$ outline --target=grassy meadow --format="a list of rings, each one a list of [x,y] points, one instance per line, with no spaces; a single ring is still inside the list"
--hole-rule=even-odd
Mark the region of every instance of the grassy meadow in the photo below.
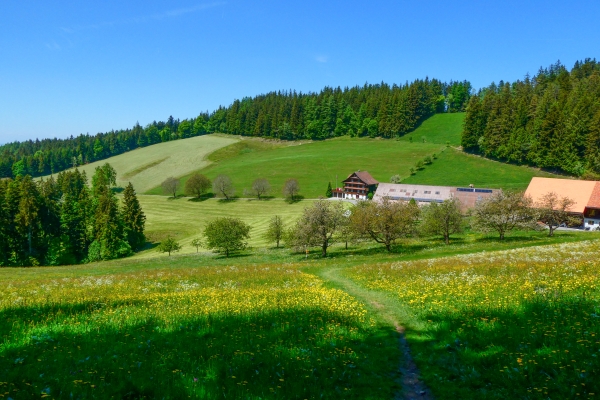
[[[117,185],[124,187],[131,181],[138,193],[142,193],[158,185],[167,178],[171,176],[179,177],[204,167],[209,164],[207,155],[221,148],[235,143],[238,139],[234,136],[212,135],[206,135],[185,139],[172,141],[141,148],[103,160],[80,166],[79,170],[85,171],[89,180],[93,175],[96,167],[103,165],[107,162],[117,171]]]
[[[219,217],[238,217],[251,226],[249,245],[253,247],[267,247],[276,245],[265,242],[263,235],[267,228],[268,222],[273,215],[281,216],[285,225],[289,226],[297,220],[305,207],[312,205],[313,201],[307,200],[291,203],[281,199],[256,200],[240,199],[232,201],[224,201],[216,199],[205,199],[198,201],[192,198],[180,197],[175,199],[164,196],[140,195],[138,199],[147,217],[146,228],[146,234],[150,242],[159,242],[170,236],[178,240],[183,247],[180,253],[194,253],[198,250],[189,244],[195,238],[200,237],[207,223],[212,220]],[[157,255],[153,248],[137,254],[135,257],[152,257]]]
[[[212,179],[221,173],[230,176],[238,197],[246,197],[243,190],[250,188],[256,178],[268,178],[272,188],[271,197],[282,197],[282,188],[285,180],[291,177],[298,179],[301,189],[300,194],[306,198],[317,198],[324,195],[328,182],[341,188],[342,182],[352,171],[367,170],[379,182],[389,182],[391,176],[399,174],[405,183],[464,186],[472,183],[481,187],[524,189],[533,176],[553,176],[539,170],[502,163],[467,154],[448,146],[459,146],[464,113],[450,114],[437,114],[426,120],[414,131],[398,139],[364,138],[341,137],[323,141],[283,142],[252,138],[244,138],[240,141],[217,150],[206,158],[211,163],[197,170]],[[426,157],[436,154],[434,162],[411,176],[410,169]],[[179,194],[183,195],[185,184],[191,173],[181,176]],[[147,194],[163,194],[159,180]]]
[[[257,248],[230,258],[212,254],[163,255],[152,258],[133,258],[80,266],[12,269],[0,269],[0,285],[4,288],[0,300],[0,396],[21,399],[34,398],[224,398],[279,399],[329,398],[392,399],[400,389],[397,368],[402,358],[394,327],[382,317],[381,303],[404,325],[423,379],[439,398],[492,398],[543,398],[538,389],[558,386],[567,395],[575,384],[582,395],[589,395],[597,385],[591,377],[599,372],[594,354],[598,354],[596,317],[599,297],[595,286],[600,270],[592,260],[596,234],[561,232],[551,239],[543,232],[515,232],[505,240],[468,233],[455,237],[448,247],[440,239],[404,240],[391,254],[376,244],[337,244],[325,260],[315,250],[306,258],[287,249]],[[361,286],[361,292],[349,292],[335,282],[344,277]]]
[[[402,310],[412,351],[423,377],[437,398],[454,399],[500,399],[515,398],[538,399],[593,398],[600,393],[600,381],[596,378],[600,372],[600,291],[598,285],[600,270],[596,257],[598,240],[576,243],[494,252],[483,252],[447,258],[363,265],[347,270],[347,275],[360,285],[389,294]]]
[[[536,176],[547,177],[556,177],[556,175],[533,168],[503,163],[486,159],[478,156],[465,153],[454,148],[450,147],[439,153],[437,159],[412,175],[404,175],[401,183],[416,184],[462,186],[471,184],[482,187],[522,190],[526,189],[532,177]]]

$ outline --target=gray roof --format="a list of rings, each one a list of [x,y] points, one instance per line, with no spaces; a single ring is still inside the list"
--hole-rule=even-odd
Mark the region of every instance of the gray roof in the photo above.
[[[393,200],[402,200],[409,201],[411,198],[418,202],[441,202],[452,197],[452,192],[457,188],[452,187],[425,185],[397,184],[386,183],[380,183],[374,195],[374,200],[378,200],[384,197],[388,197]]]

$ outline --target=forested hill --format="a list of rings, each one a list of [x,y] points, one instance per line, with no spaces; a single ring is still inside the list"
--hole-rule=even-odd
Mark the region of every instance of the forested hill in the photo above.
[[[587,59],[583,62],[577,62],[569,72],[560,62],[540,71],[533,77],[526,76],[524,80],[508,83],[493,84],[471,97],[466,112],[462,143],[464,149],[480,153],[485,156],[546,168],[561,170],[577,176],[585,175],[590,178],[600,178],[600,80],[600,63]]]
[[[49,139],[10,143],[0,147],[0,178],[28,175],[37,176],[60,172],[70,167],[103,159],[138,148],[158,143],[216,132],[290,140],[303,139],[324,139],[341,135],[393,137],[411,131],[422,121],[435,113],[464,111],[471,92],[471,85],[468,81],[445,83],[432,79],[424,79],[400,86],[382,83],[341,89],[326,87],[318,93],[275,92],[235,101],[228,107],[220,107],[212,113],[202,113],[195,118],[181,121],[170,118],[165,122],[154,122],[144,127],[137,124],[131,129],[60,139]]]

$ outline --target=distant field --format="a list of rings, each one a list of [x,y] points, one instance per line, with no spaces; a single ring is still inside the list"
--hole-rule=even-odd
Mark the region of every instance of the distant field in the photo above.
[[[253,145],[242,149],[229,157],[210,165],[200,171],[212,179],[220,174],[229,175],[239,195],[243,195],[244,188],[250,188],[253,181],[257,178],[268,178],[273,189],[272,195],[281,197],[283,184],[287,178],[297,178],[301,189],[300,194],[307,198],[317,198],[324,195],[329,181],[334,186],[341,186],[341,182],[351,173],[358,170],[368,170],[375,179],[386,182],[392,175],[406,173],[411,166],[424,157],[440,151],[443,146],[431,143],[411,143],[404,141],[378,139],[342,137],[326,141],[305,143],[292,146],[254,149]],[[152,194],[162,193],[159,186],[147,193]],[[187,177],[182,178],[182,187]],[[250,142],[257,139],[246,139]]]
[[[255,178],[268,178],[272,187],[272,196],[282,197],[281,190],[286,179],[293,177],[299,180],[302,195],[307,198],[317,198],[324,195],[328,182],[339,187],[349,173],[359,170],[367,170],[373,177],[381,182],[389,182],[391,176],[399,174],[405,183],[463,186],[471,184],[496,188],[524,189],[533,176],[553,176],[538,170],[493,161],[463,153],[447,146],[459,146],[464,113],[451,114],[437,114],[423,122],[415,131],[395,140],[344,137],[318,142],[279,142],[248,138],[217,150],[207,157],[212,163],[199,171],[212,179],[220,174],[229,175],[236,189],[237,196],[244,197],[244,188],[250,188]],[[439,158],[412,177],[409,169],[425,157],[435,153]],[[155,187],[145,193],[152,194],[163,194],[157,180]],[[183,194],[184,185],[190,175],[182,176],[179,194]]]
[[[426,143],[449,144],[453,146],[460,146],[462,127],[465,115],[464,113],[453,113],[451,114],[436,114],[424,121],[415,131],[403,136],[400,140],[405,141],[422,142],[424,138]]]
[[[453,148],[447,148],[434,162],[412,176],[407,176],[402,183],[456,186],[464,186],[470,184],[481,187],[525,190],[533,176],[551,177],[555,175],[532,168],[507,164],[464,153]]]
[[[269,219],[274,215],[280,215],[288,226],[300,216],[304,207],[312,205],[312,201],[306,200],[297,203],[289,204],[282,199],[260,200],[248,200],[244,199],[228,202],[212,199],[196,202],[188,198],[173,199],[162,196],[139,195],[138,198],[147,217],[146,233],[151,241],[158,242],[170,235],[180,241],[183,247],[180,253],[193,253],[197,250],[189,244],[193,239],[200,236],[207,222],[218,217],[238,217],[252,226],[250,245],[256,247],[275,246],[267,242],[261,237],[266,230]],[[153,257],[158,255],[153,249],[136,254],[136,257]]]
[[[118,186],[124,186],[131,182],[139,194],[158,185],[169,176],[179,177],[205,167],[209,163],[206,159],[206,155],[220,148],[234,143],[238,140],[234,137],[227,137],[215,135],[206,135],[187,139],[168,142],[137,149],[117,156],[78,167],[81,170],[85,171],[90,180],[95,168],[109,162],[117,172],[117,182]]]

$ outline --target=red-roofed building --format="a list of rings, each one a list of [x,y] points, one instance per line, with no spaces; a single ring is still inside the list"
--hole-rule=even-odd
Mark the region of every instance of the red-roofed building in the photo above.
[[[580,215],[583,219],[585,228],[597,228],[600,224],[600,182],[594,181],[533,177],[525,193],[527,195],[531,197],[534,203],[539,203],[543,196],[551,192],[555,193],[560,197],[567,197],[573,200],[575,203],[568,211],[574,215]]]

